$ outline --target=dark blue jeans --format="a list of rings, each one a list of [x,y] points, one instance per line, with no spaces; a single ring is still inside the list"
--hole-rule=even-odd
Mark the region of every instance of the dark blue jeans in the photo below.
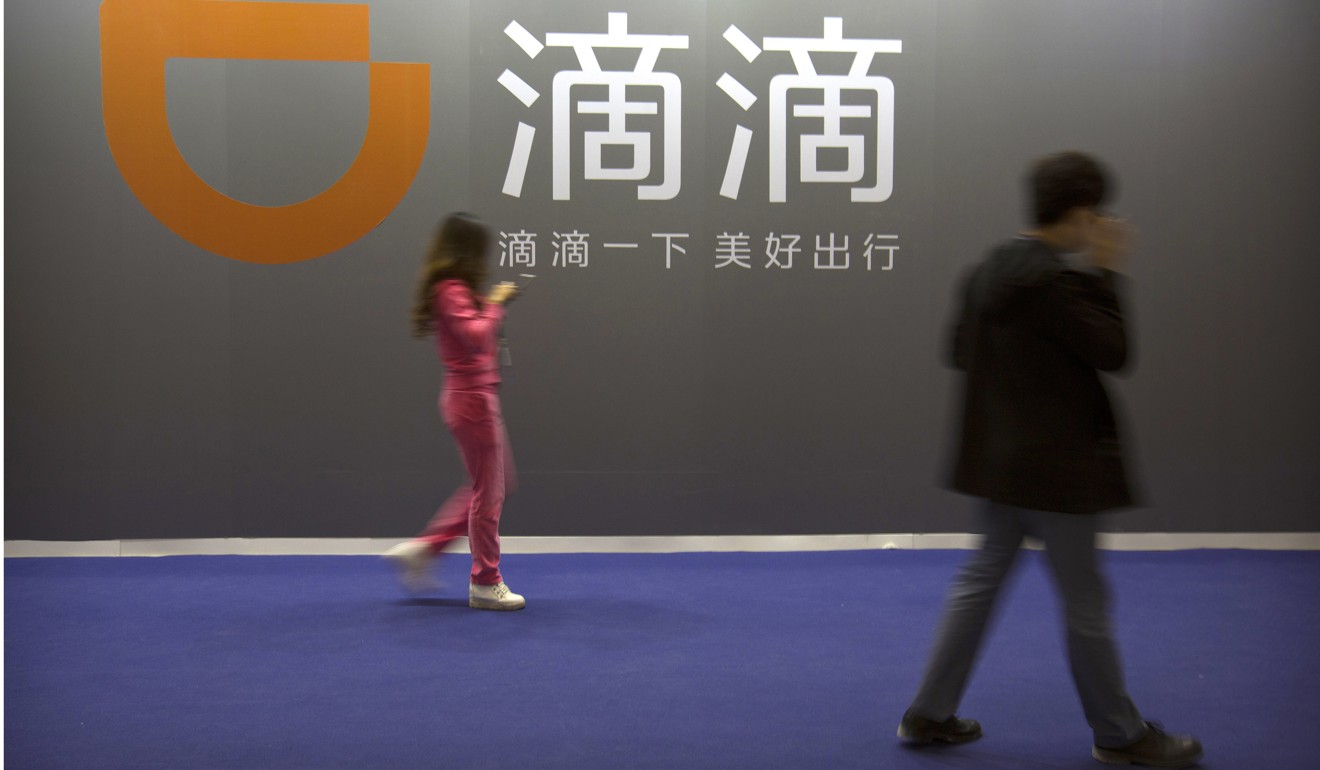
[[[1105,747],[1123,746],[1140,738],[1147,731],[1143,720],[1127,694],[1121,666],[1110,627],[1108,589],[1098,569],[1095,545],[1098,516],[1035,511],[987,502],[981,512],[984,536],[980,549],[963,565],[950,591],[923,680],[910,709],[913,713],[940,722],[953,715],[962,697],[996,599],[1026,535],[1042,540],[1052,573],[1063,600],[1071,672],[1096,744]]]

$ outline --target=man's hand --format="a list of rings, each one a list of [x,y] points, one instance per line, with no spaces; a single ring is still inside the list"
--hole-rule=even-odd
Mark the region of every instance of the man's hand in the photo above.
[[[1120,271],[1125,263],[1132,235],[1130,227],[1122,220],[1114,217],[1098,216],[1090,231],[1090,245],[1088,251],[1090,260],[1097,267],[1112,271]]]

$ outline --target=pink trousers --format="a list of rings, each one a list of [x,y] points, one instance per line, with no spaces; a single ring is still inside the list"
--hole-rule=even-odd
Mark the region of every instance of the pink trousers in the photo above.
[[[513,487],[514,471],[497,391],[492,386],[473,390],[444,390],[440,397],[440,411],[445,423],[455,438],[469,477],[468,483],[459,488],[439,509],[418,539],[428,544],[436,554],[457,537],[468,535],[472,557],[471,582],[481,585],[494,585],[502,582],[499,566],[500,556],[499,521],[506,492]]]

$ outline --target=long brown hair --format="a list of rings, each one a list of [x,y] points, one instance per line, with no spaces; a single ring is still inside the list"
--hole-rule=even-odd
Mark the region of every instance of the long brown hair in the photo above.
[[[412,332],[414,337],[424,337],[435,332],[434,286],[443,280],[457,279],[466,283],[480,303],[480,288],[487,279],[487,267],[485,257],[490,238],[489,230],[481,219],[472,214],[457,212],[447,216],[440,225],[419,276],[412,313]]]

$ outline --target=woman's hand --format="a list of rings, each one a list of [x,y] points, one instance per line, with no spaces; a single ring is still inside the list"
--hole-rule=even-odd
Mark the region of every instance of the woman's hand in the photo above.
[[[506,304],[515,298],[518,290],[515,284],[508,282],[502,282],[493,286],[487,300],[489,302],[495,304]]]

